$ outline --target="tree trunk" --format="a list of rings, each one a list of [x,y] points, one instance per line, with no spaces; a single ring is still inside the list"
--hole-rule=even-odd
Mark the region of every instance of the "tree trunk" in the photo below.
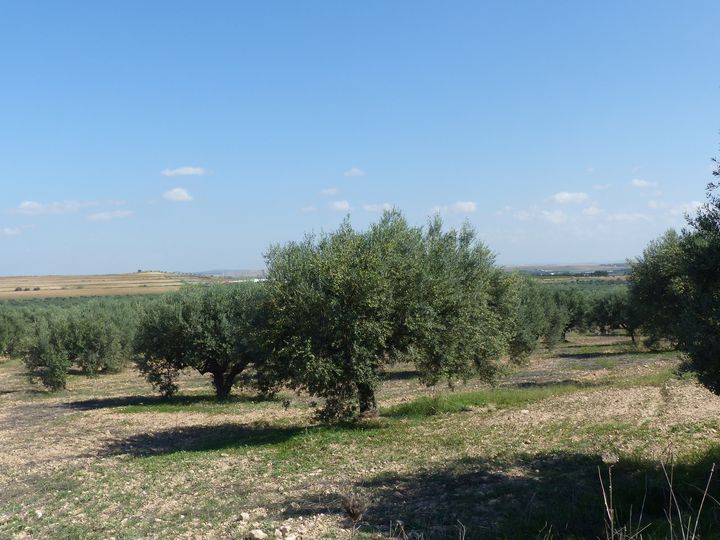
[[[360,409],[360,416],[364,418],[374,417],[378,416],[377,405],[374,390],[370,385],[364,384],[358,384],[357,386]]]
[[[235,378],[235,374],[231,374],[226,377],[223,372],[212,372],[213,382],[213,386],[215,387],[216,395],[218,401],[224,401],[228,399]]]

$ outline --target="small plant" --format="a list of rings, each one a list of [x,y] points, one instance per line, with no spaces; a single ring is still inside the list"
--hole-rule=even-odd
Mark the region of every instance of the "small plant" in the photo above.
[[[674,488],[674,469],[671,464],[669,471],[665,464],[661,462],[661,467],[667,483],[669,492],[668,506],[665,515],[669,532],[667,537],[671,540],[696,540],[700,538],[698,531],[701,516],[705,502],[708,497],[712,498],[708,493],[715,469],[715,463],[712,464],[709,476],[696,514],[692,511],[688,514],[684,514],[682,510]],[[618,457],[614,455],[603,456],[603,460],[607,467],[607,488],[604,482],[600,467],[598,467],[598,474],[602,492],[605,518],[605,536],[607,540],[641,540],[645,531],[649,528],[650,524],[642,525],[645,502],[644,498],[637,521],[633,525],[632,512],[627,524],[619,523],[613,500],[613,484],[612,469],[618,461]]]
[[[359,528],[363,516],[369,507],[371,501],[364,493],[354,490],[349,490],[340,495],[340,501],[342,506],[352,523],[352,536],[355,536]]]

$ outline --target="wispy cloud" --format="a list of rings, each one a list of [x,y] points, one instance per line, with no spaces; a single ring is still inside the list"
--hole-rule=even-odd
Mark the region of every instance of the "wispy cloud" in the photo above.
[[[330,207],[333,211],[344,212],[349,211],[351,208],[350,203],[346,200],[337,200],[339,201],[334,201],[330,203]]]
[[[622,222],[633,222],[650,221],[651,217],[646,214],[637,212],[621,212],[607,215],[607,221]]]
[[[0,237],[6,237],[17,236],[21,234],[21,229],[19,228],[5,227],[4,228],[0,228]]]
[[[580,192],[557,192],[549,198],[554,202],[558,204],[577,204],[582,203],[588,200],[590,196],[586,193]]]
[[[345,177],[358,177],[365,176],[366,172],[363,170],[357,167],[353,167],[343,173]]]
[[[170,177],[185,176],[203,176],[207,174],[207,170],[201,167],[185,166],[172,169],[165,169],[160,173],[164,176]]]
[[[477,204],[473,201],[458,201],[451,205],[440,205],[432,207],[429,214],[466,213],[474,213],[477,209]]]
[[[520,221],[544,221],[556,225],[565,223],[569,220],[569,216],[561,210],[546,210],[536,206],[533,207],[516,211],[512,214],[514,218]]]
[[[670,209],[670,214],[675,216],[680,215],[691,214],[695,212],[703,203],[699,201],[692,201],[688,203],[682,203],[678,205],[672,206]]]
[[[596,216],[602,214],[604,211],[596,206],[595,205],[582,209],[582,213],[587,216]]]
[[[170,201],[175,202],[187,202],[193,200],[193,199],[189,192],[185,188],[177,187],[163,193],[163,198]]]
[[[98,203],[94,201],[84,201],[68,200],[68,201],[44,203],[36,201],[24,201],[15,208],[13,212],[28,215],[39,215],[62,214],[73,213],[89,207],[96,206]]]
[[[654,182],[638,178],[634,178],[630,183],[633,187],[641,189],[645,189],[655,187],[657,187],[657,182]]]
[[[316,207],[312,206],[306,206],[300,209],[300,211],[303,213],[314,213],[318,211],[318,210]]]
[[[110,211],[102,212],[95,213],[88,215],[88,219],[92,221],[110,221],[115,219],[119,219],[126,218],[133,216],[134,212],[130,210],[118,210],[114,211]]]
[[[325,196],[332,196],[337,195],[339,191],[338,188],[334,187],[329,187],[331,188],[325,188],[320,191],[320,195]]]
[[[609,189],[611,186],[611,184],[607,183],[609,184],[597,184],[593,185],[593,189],[597,191],[600,191]]]
[[[544,221],[554,224],[562,224],[568,221],[568,217],[563,211],[559,210],[547,211],[549,210],[541,210],[539,217]]]
[[[393,207],[390,203],[383,203],[381,204],[367,204],[363,205],[363,209],[368,212],[382,212],[387,210],[391,210]]]

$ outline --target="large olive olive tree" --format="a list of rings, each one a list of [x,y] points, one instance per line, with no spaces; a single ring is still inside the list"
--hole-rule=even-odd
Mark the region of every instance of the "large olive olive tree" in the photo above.
[[[444,231],[438,217],[425,228],[411,227],[398,211],[388,211],[379,222],[363,232],[353,229],[348,220],[332,233],[306,236],[303,241],[272,247],[267,254],[269,309],[267,341],[270,345],[271,372],[289,385],[325,399],[324,416],[339,418],[355,414],[374,415],[377,411],[375,393],[381,381],[384,367],[402,358],[414,361],[423,380],[429,384],[477,373],[492,377],[495,363],[504,352],[511,325],[503,302],[507,287],[504,276],[494,267],[492,255],[468,225],[457,231]]]

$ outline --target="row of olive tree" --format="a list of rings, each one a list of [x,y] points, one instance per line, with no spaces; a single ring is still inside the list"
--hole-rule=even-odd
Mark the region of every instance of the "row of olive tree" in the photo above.
[[[267,394],[284,385],[324,399],[323,416],[344,417],[356,414],[373,415],[377,407],[375,393],[389,364],[402,360],[414,363],[422,381],[429,385],[477,376],[491,380],[505,357],[515,361],[524,360],[542,341],[549,349],[565,338],[566,332],[596,325],[607,331],[624,327],[624,322],[615,318],[615,296],[590,297],[575,289],[553,289],[525,276],[505,273],[495,266],[492,255],[468,225],[459,230],[444,231],[438,218],[424,228],[410,226],[399,212],[392,211],[366,231],[355,231],[347,220],[337,231],[270,248],[267,254],[267,281],[262,285],[250,284],[234,287],[189,288],[169,296],[146,311],[136,340],[140,369],[160,392],[169,396],[178,390],[177,379],[183,369],[190,367],[204,374],[211,374],[218,399],[226,399],[241,376]]]
[[[218,398],[225,399],[241,373],[252,373],[256,385],[264,392],[272,392],[282,385],[325,399],[321,415],[331,418],[376,414],[376,393],[386,367],[399,360],[412,361],[426,384],[463,379],[476,375],[491,380],[504,356],[520,359],[535,345],[531,338],[520,339],[525,321],[518,316],[522,304],[519,277],[505,273],[495,266],[492,253],[480,242],[471,226],[445,231],[439,217],[424,228],[410,226],[398,211],[390,211],[366,231],[355,230],[346,220],[336,232],[306,236],[304,240],[270,248],[267,254],[267,281],[260,285],[190,289],[171,295],[145,312],[136,341],[140,367],[150,382],[166,395],[177,390],[176,380],[180,370],[189,367],[211,374]]]
[[[25,319],[16,313],[14,318],[23,325],[13,343],[13,351],[5,351],[23,355],[29,378],[38,380],[52,390],[65,389],[68,371],[74,364],[84,375],[93,376],[105,372],[116,372],[130,363],[133,353],[135,332],[139,316],[139,306],[135,303],[106,300],[94,300],[67,308],[44,309],[25,312]]]

